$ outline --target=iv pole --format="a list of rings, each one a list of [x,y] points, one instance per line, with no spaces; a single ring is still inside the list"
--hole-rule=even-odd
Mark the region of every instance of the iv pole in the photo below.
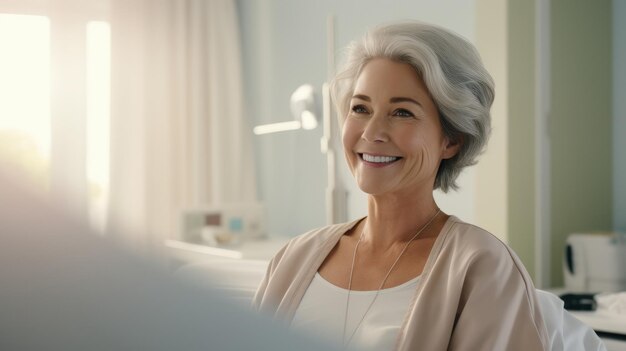
[[[338,125],[335,121],[328,82],[334,77],[335,72],[335,35],[334,26],[335,16],[331,14],[327,18],[327,79],[322,88],[323,102],[323,135],[321,141],[321,150],[327,157],[327,178],[326,201],[326,215],[328,224],[333,224],[347,221],[347,193],[337,173],[338,167],[338,161],[336,155],[336,151],[340,145],[337,141],[339,134]]]

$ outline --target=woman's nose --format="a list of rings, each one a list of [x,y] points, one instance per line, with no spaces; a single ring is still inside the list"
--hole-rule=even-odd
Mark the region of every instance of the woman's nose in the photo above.
[[[389,129],[388,121],[383,114],[374,114],[367,121],[362,134],[362,139],[369,142],[385,142],[389,140],[388,127]]]

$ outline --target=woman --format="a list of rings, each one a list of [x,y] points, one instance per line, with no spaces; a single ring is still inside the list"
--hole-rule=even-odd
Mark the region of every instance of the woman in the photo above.
[[[494,84],[474,47],[464,39],[442,28],[414,22],[378,27],[350,46],[346,68],[333,81],[333,94],[341,117],[344,151],[350,169],[358,185],[368,196],[367,218],[314,230],[291,240],[273,259],[254,300],[258,309],[272,314],[299,329],[316,330],[345,348],[381,350],[545,350],[549,342],[531,279],[520,261],[512,250],[490,233],[442,212],[433,198],[433,189],[446,191],[457,188],[455,181],[463,168],[474,163],[486,144],[490,130],[490,109],[494,96]]]

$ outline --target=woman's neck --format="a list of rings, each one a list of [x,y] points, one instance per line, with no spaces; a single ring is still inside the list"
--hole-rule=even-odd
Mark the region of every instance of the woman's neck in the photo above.
[[[386,251],[400,245],[404,245],[408,241],[432,219],[439,210],[431,191],[426,194],[397,194],[380,196],[370,195],[368,199],[368,216],[363,228],[363,243],[374,251]],[[432,221],[421,235],[425,234],[437,221]]]

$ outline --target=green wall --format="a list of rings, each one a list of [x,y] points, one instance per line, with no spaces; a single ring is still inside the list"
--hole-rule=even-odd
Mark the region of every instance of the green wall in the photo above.
[[[552,286],[563,285],[562,268],[562,256],[565,239],[572,232],[610,230],[612,226],[612,160],[611,63],[611,0],[553,0],[551,7],[551,43],[552,47],[551,78],[552,111],[550,125],[552,169],[551,173],[552,249]]]
[[[534,246],[535,242],[534,212],[535,202],[535,134],[535,98],[534,94],[535,80],[535,12],[534,1],[516,0],[509,0],[508,5],[508,94],[508,112],[509,116],[508,127],[508,181],[509,185],[508,208],[509,244],[521,259],[531,275],[535,276]]]
[[[611,73],[612,41],[611,0],[551,0],[551,112],[549,126],[551,150],[551,286],[563,286],[562,255],[566,237],[573,232],[610,230],[612,226],[612,119],[611,102],[612,90]],[[509,244],[518,254],[531,274],[535,275],[534,247],[535,243],[535,131],[535,5],[534,1],[508,0],[508,102],[509,116],[508,187]]]

